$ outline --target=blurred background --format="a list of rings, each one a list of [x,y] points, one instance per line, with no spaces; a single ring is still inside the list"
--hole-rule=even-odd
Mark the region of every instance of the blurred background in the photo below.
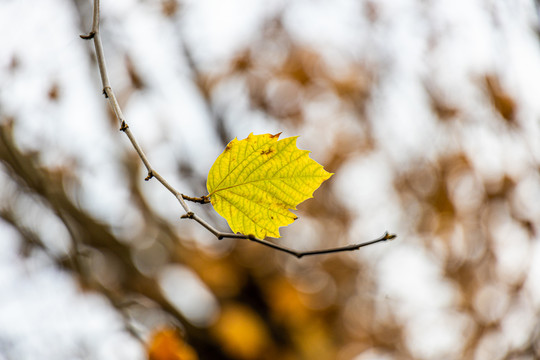
[[[206,195],[205,178],[213,162],[230,140],[255,134],[284,132],[282,137],[300,135],[298,145],[335,175],[298,208],[299,221],[284,229],[276,242],[302,251],[369,241],[390,230],[398,239],[352,252],[299,259],[247,241],[227,239],[220,241],[189,220],[181,220],[182,210],[174,197],[155,180],[145,182],[146,171],[115,120],[103,96],[92,42],[78,38],[91,29],[91,0],[1,0],[0,9],[0,359],[114,359],[189,360],[317,359],[324,360],[414,359],[540,359],[540,166],[540,67],[538,3],[524,0],[275,0],[102,0],[101,30],[111,81],[131,129],[156,169],[179,191],[192,196]],[[192,205],[194,210],[224,232],[228,225],[207,205]]]

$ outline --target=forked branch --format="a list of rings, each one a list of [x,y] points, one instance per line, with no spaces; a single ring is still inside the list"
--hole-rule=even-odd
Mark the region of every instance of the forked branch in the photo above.
[[[86,40],[93,40],[95,49],[98,66],[102,82],[103,89],[103,93],[107,99],[120,125],[120,130],[125,133],[147,170],[148,174],[145,180],[149,180],[154,178],[158,181],[175,196],[185,213],[181,218],[194,220],[210,232],[218,239],[231,238],[246,239],[260,244],[295,256],[299,258],[310,255],[316,255],[347,251],[353,251],[365,246],[371,245],[380,242],[395,239],[396,235],[387,232],[380,238],[362,243],[333,248],[310,251],[298,251],[274,243],[266,240],[257,238],[252,235],[247,235],[221,232],[214,227],[191,210],[185,200],[204,204],[209,202],[208,196],[198,197],[191,197],[183,194],[178,191],[163,178],[152,166],[130,129],[120,107],[114,92],[110,86],[100,33],[100,0],[94,0],[92,30],[87,34],[79,36]]]

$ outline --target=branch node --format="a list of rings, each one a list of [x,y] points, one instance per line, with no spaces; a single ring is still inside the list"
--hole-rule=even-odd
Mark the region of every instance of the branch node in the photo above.
[[[105,86],[107,87],[104,87],[102,92],[106,99],[108,99],[109,98],[108,91],[111,90],[110,86]]]
[[[96,32],[95,31],[91,31],[91,32],[87,34],[79,35],[81,39],[88,40],[90,40],[94,38],[96,34]]]
[[[250,235],[247,235],[247,239],[248,239],[253,241],[258,239],[252,234],[248,234]]]
[[[123,120],[122,119],[121,125],[119,130],[125,132],[129,127],[125,121]]]
[[[190,211],[185,214],[181,216],[181,219],[193,219],[194,217],[194,213]]]
[[[148,173],[147,177],[143,180],[148,181],[150,180],[150,179],[154,177],[153,170],[149,170]]]
[[[195,197],[191,197],[187,195],[183,194],[181,194],[182,198],[189,201],[202,204],[210,203],[209,196]]]

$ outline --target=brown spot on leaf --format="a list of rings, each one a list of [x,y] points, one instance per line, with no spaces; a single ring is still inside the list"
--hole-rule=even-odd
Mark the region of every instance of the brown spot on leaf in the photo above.
[[[261,155],[270,155],[276,152],[276,150],[272,148],[268,148],[270,149],[264,150],[261,151]]]
[[[282,132],[275,134],[274,135],[270,134],[270,138],[279,138],[279,136],[280,136]]]

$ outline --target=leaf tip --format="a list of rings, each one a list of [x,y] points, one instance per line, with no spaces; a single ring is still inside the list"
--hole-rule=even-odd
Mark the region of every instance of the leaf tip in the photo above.
[[[236,137],[228,143],[223,153],[225,153],[231,150],[231,149],[238,141],[238,139]]]

